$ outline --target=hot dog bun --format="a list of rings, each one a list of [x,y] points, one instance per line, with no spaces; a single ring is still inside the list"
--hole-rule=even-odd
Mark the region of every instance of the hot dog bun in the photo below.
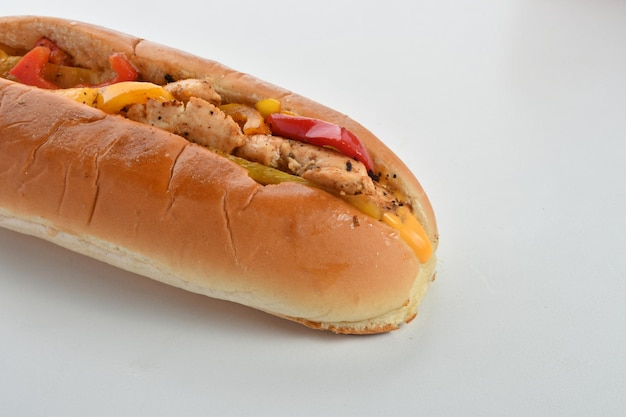
[[[221,156],[182,137],[88,107],[50,92],[0,79],[0,226],[41,238],[111,264],[190,291],[239,303],[316,328],[351,334],[379,333],[395,329],[402,323],[412,320],[435,272],[436,256],[422,264],[395,230],[325,191],[295,183],[262,186],[250,178],[246,170]],[[122,51],[138,69],[143,80],[163,85],[166,78],[208,78],[225,100],[250,104],[267,96],[279,99],[287,110],[339,124],[353,131],[366,145],[380,174],[393,173],[389,181],[406,195],[436,250],[438,237],[433,210],[421,186],[405,165],[369,131],[346,116],[300,96],[208,60],[102,28],[60,19],[27,16],[0,18],[0,43],[26,51],[43,35],[71,53],[79,66],[106,69],[109,54]]]

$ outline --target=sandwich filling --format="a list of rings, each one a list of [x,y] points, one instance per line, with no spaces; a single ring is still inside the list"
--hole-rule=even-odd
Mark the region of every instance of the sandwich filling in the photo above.
[[[345,128],[321,120],[302,117],[282,107],[280,102],[271,97],[258,101],[254,106],[238,103],[224,102],[208,79],[175,80],[166,75],[163,85],[141,81],[140,74],[124,54],[112,54],[109,60],[110,71],[101,72],[75,66],[71,55],[46,38],[41,38],[30,51],[18,51],[6,45],[0,45],[0,77],[49,90],[89,106],[176,134],[221,154],[247,169],[252,178],[264,185],[292,181],[323,189],[345,200],[366,214],[388,224],[410,245],[422,263],[426,263],[433,253],[432,246],[424,229],[411,212],[410,204],[397,190],[393,190],[385,181],[386,174],[376,173],[374,164],[366,149],[356,136]]]

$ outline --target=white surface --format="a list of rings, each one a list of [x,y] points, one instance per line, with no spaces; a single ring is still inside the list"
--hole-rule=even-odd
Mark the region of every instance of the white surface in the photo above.
[[[185,293],[86,259],[40,241],[0,229],[0,416],[133,416],[218,415],[318,416],[477,415],[622,416],[626,411],[626,256],[626,167],[626,2],[617,1],[358,1],[351,4],[327,1],[305,3],[268,1],[207,2],[205,6],[160,2],[4,2],[0,13],[54,15],[93,22],[209,57],[316,99],[361,121],[400,153],[421,180],[437,211],[441,235],[440,272],[415,322],[394,333],[375,337],[342,337],[313,331],[242,307]]]

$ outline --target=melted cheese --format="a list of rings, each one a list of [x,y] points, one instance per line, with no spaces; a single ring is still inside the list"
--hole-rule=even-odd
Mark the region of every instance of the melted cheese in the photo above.
[[[411,213],[407,207],[399,207],[396,214],[388,213],[384,213],[381,220],[398,231],[402,239],[406,241],[415,252],[421,263],[426,263],[432,255],[433,251],[432,245],[423,227]]]

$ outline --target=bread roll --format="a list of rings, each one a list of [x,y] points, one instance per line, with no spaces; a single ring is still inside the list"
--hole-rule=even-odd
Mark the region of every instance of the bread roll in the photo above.
[[[358,209],[344,199],[323,189],[295,182],[262,185],[252,179],[245,168],[211,149],[190,142],[184,137],[78,103],[56,93],[0,78],[0,226],[36,236],[82,254],[180,288],[252,307],[314,328],[352,334],[379,333],[397,329],[401,323],[411,321],[435,273],[438,234],[432,208],[420,184],[400,159],[369,131],[346,116],[303,97],[213,62],[167,47],[91,25],[59,19],[27,16],[0,18],[0,45],[22,51],[30,50],[38,39],[45,36],[71,55],[78,66],[105,71],[111,53],[123,52],[138,70],[142,81],[163,85],[168,81],[195,78],[209,80],[223,101],[252,105],[265,97],[278,99],[286,111],[335,123],[355,133],[371,154],[377,174],[385,178],[385,188],[400,194],[428,235],[434,254],[422,262],[396,229]]]

